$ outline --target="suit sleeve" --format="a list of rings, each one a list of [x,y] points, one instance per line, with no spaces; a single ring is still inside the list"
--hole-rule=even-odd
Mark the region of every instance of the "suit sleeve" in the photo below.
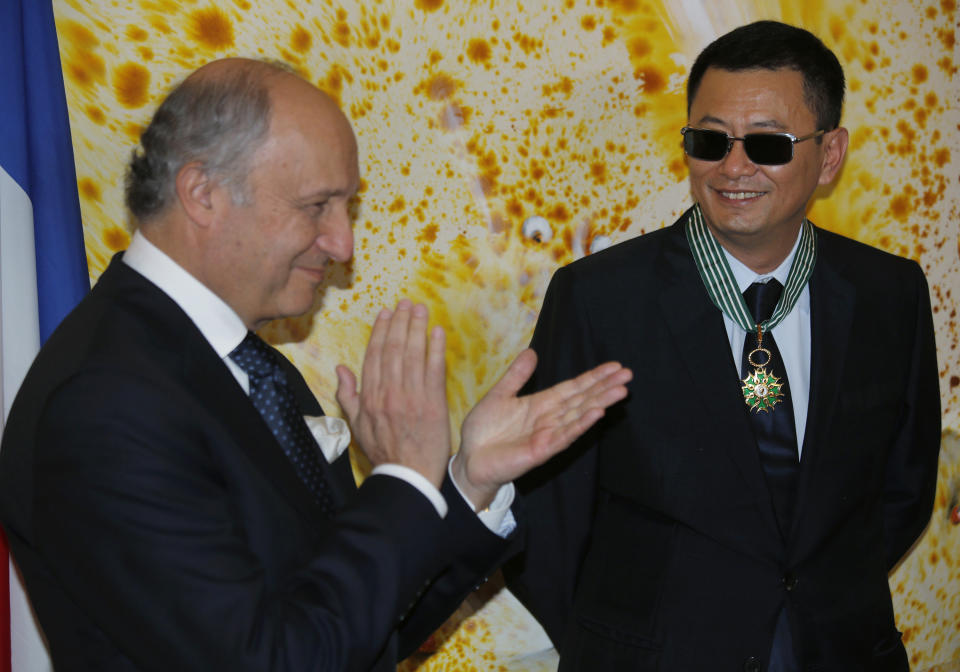
[[[524,528],[522,516],[517,514],[518,528],[505,540],[487,528],[459,494],[448,477],[444,482],[441,491],[450,508],[443,522],[444,532],[443,538],[444,548],[436,551],[454,559],[439,572],[413,606],[403,617],[399,631],[399,659],[403,659],[415,651],[456,609],[468,595],[487,579],[513,550],[516,540]]]
[[[894,567],[917,539],[928,523],[934,502],[941,431],[941,418],[936,348],[928,288],[924,275],[918,265],[913,264],[914,309],[914,323],[908,326],[913,329],[913,342],[902,422],[887,459],[884,492],[884,526],[885,554],[888,571]]]
[[[251,536],[271,527],[282,512],[258,510],[258,499],[230,489],[265,486],[233,477],[236,461],[213,449],[208,417],[153,381],[107,371],[94,371],[69,381],[52,397],[42,418],[36,455],[35,542],[55,578],[76,604],[82,605],[96,626],[141,670],[325,670],[367,670],[379,659],[405,613],[412,632],[420,633],[439,623],[457,604],[430,596],[436,591],[459,597],[471,587],[465,575],[490,560],[484,541],[461,531],[453,536],[427,499],[405,482],[385,476],[369,477],[333,521],[322,521],[312,539],[277,539],[294,550],[271,559],[251,552]],[[475,564],[451,563],[452,553],[478,551]],[[456,575],[427,589],[435,575],[452,572]],[[282,562],[289,566],[264,566],[268,562]]]

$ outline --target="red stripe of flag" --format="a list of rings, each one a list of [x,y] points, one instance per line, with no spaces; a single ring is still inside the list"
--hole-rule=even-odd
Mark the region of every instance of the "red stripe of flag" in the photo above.
[[[9,558],[7,541],[3,530],[0,526],[0,563],[2,567],[0,571],[0,672],[11,672],[12,656],[10,629],[9,570]]]

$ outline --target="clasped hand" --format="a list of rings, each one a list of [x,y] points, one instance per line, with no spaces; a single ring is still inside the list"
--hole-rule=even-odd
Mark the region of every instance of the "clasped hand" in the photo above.
[[[414,469],[439,488],[444,476],[451,449],[449,420],[445,383],[445,335],[441,326],[434,327],[427,338],[428,310],[423,304],[414,305],[405,298],[398,303],[395,311],[382,310],[375,321],[362,366],[361,386],[358,394],[356,376],[344,365],[337,366],[338,386],[336,397],[346,415],[357,443],[373,466],[386,463],[398,464]]]
[[[439,488],[443,479],[451,450],[449,421],[445,384],[445,336],[442,328],[434,327],[427,338],[427,308],[404,299],[398,303],[395,311],[383,310],[376,319],[365,356],[359,394],[355,375],[344,365],[337,366],[338,382],[337,399],[346,414],[358,444],[373,464],[394,463],[415,469]],[[505,373],[467,415],[463,424],[461,447],[451,467],[454,479],[473,504],[481,509],[491,502],[499,488],[563,450],[605,414],[605,408],[625,398],[632,373],[616,362],[607,362],[573,378],[531,395],[516,396],[536,368],[537,356],[527,348],[512,362]]]

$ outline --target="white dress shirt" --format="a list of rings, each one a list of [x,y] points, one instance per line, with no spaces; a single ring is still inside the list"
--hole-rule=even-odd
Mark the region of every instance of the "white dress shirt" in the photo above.
[[[803,289],[795,306],[780,323],[771,330],[783,360],[787,376],[789,392],[793,407],[798,447],[801,455],[809,402],[811,337],[810,332],[810,293],[808,283]],[[754,282],[765,282],[774,277],[784,286],[801,238],[799,234],[790,253],[784,261],[770,273],[758,274],[750,269],[721,246],[742,294]],[[725,314],[723,318],[734,361],[739,372],[745,336],[744,330]]]
[[[245,393],[249,394],[249,380],[247,375],[228,355],[246,337],[247,329],[240,317],[218,296],[153,244],[138,229],[122,258],[126,264],[149,280],[178,304],[196,326],[242,387]],[[332,462],[346,450],[350,441],[349,429],[343,420],[327,416],[314,417],[306,416],[306,421],[328,462]],[[417,471],[399,464],[382,464],[373,469],[372,474],[381,474],[402,479],[413,486],[429,499],[441,517],[446,515],[449,507],[438,489]],[[508,534],[517,526],[510,510],[514,497],[514,487],[509,483],[499,491],[492,506],[478,514],[486,526],[502,536]],[[463,494],[454,480],[454,485],[471,507],[475,508]]]

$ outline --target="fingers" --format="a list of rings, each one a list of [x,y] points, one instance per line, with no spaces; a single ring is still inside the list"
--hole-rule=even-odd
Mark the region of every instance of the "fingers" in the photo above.
[[[338,384],[335,396],[339,405],[343,410],[349,422],[354,423],[357,417],[359,410],[359,398],[356,387],[356,377],[349,368],[342,364],[337,366],[335,370],[338,380]]]
[[[604,408],[594,407],[577,414],[567,422],[556,427],[542,440],[533,442],[530,468],[541,464],[568,447],[600,419],[605,415]]]
[[[445,335],[442,328],[434,327],[428,338],[428,308],[422,304],[414,304],[408,299],[401,299],[393,311],[385,308],[379,314],[374,324],[364,358],[359,395],[366,399],[368,403],[380,407],[388,394],[395,403],[399,397],[389,392],[401,390],[413,395],[428,393],[445,395]],[[354,383],[352,390],[357,390]]]
[[[426,369],[426,384],[429,390],[437,392],[445,396],[446,373],[445,368],[445,333],[442,327],[436,326],[430,331],[430,339]]]
[[[423,380],[427,349],[427,330],[428,312],[426,306],[422,304],[417,304],[409,308],[409,300],[403,310],[409,313],[409,318],[405,337],[406,341],[401,360],[402,370],[402,381],[413,388],[418,388]],[[398,306],[398,314],[401,308],[402,301]]]
[[[627,393],[625,384],[632,379],[632,372],[617,362],[606,362],[574,378],[560,383],[540,392],[540,402],[554,404],[561,414],[572,408],[591,407],[596,406],[604,408],[624,398]]]
[[[381,361],[385,342],[393,313],[388,309],[384,308],[380,312],[374,324],[364,357],[361,374],[362,386],[363,391],[378,389],[381,378]]]
[[[625,384],[632,379],[632,372],[615,362],[607,362],[585,373],[568,383],[577,383],[569,389],[574,389],[585,384],[589,386],[558,402],[557,409],[559,413],[558,422],[552,442],[557,443],[548,450],[549,456],[565,448],[605,415],[605,409],[625,398],[629,394]]]
[[[407,299],[401,299],[398,303],[388,326],[383,349],[383,354],[380,364],[381,377],[384,381],[396,382],[404,379],[404,369],[405,361],[410,355],[409,329],[411,316],[411,302]]]
[[[516,396],[523,386],[529,379],[535,369],[537,361],[537,355],[532,349],[528,348],[520,352],[509,366],[507,370],[488,392],[488,396],[495,397],[511,397]]]

